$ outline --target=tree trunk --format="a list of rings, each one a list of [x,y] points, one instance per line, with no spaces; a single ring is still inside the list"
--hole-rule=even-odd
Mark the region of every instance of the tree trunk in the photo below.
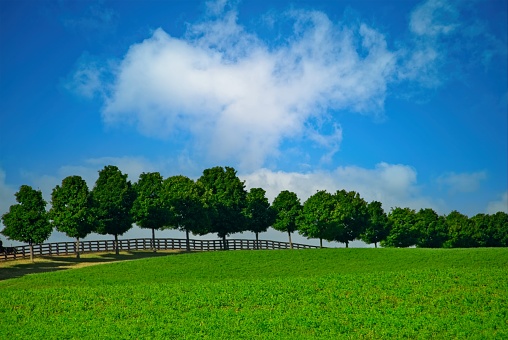
[[[80,241],[78,236],[76,239],[76,258],[79,259],[80,259]]]
[[[257,232],[255,233],[256,237],[256,246],[255,248],[259,250],[259,239],[258,235],[259,233]]]
[[[323,248],[322,242],[322,238],[320,238],[320,248]]]
[[[227,242],[226,239],[226,235],[223,235],[223,250],[228,250]]]
[[[155,239],[155,228],[152,228],[152,249],[154,253],[156,252]]]
[[[186,231],[186,250],[189,251],[191,250],[190,247],[189,230],[188,229],[184,230]]]
[[[31,242],[29,242],[30,252],[30,259],[32,263],[34,263],[33,250],[33,243]]]
[[[346,248],[348,248],[348,246],[349,242],[347,241],[344,243],[346,244]]]
[[[377,248],[377,242],[373,242],[375,243],[375,248]]]
[[[114,244],[115,252],[116,255],[119,255],[118,240],[118,234],[113,235],[115,236]]]
[[[290,249],[293,249],[293,246],[291,236],[291,232],[288,231],[289,241],[290,245]]]

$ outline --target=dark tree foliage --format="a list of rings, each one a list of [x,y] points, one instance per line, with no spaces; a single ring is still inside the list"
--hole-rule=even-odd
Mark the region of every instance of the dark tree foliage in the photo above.
[[[210,228],[208,232],[215,233],[223,240],[223,249],[228,249],[226,239],[228,235],[246,230],[246,219],[243,213],[246,205],[246,197],[245,184],[237,177],[235,168],[230,167],[213,167],[215,168],[205,169],[202,176],[197,181],[199,187],[202,192],[203,198],[206,205],[210,220]]]
[[[369,217],[367,208],[367,204],[359,194],[353,191],[339,190],[333,197],[336,202],[332,214],[334,224],[328,237],[328,241],[335,241],[346,244],[347,249],[349,245],[349,242],[359,238],[361,234],[365,229],[369,221]]]
[[[498,247],[508,247],[508,214],[504,212],[498,212],[490,216],[490,228],[492,231],[493,246]]]
[[[369,218],[366,227],[360,237],[362,240],[368,244],[374,243],[376,249],[378,243],[386,239],[390,231],[390,223],[388,218],[385,212],[382,207],[382,203],[377,201],[373,201],[367,204],[367,209]]]
[[[276,214],[275,220],[272,226],[275,229],[282,232],[287,232],[288,234],[290,246],[291,250],[293,248],[292,243],[291,234],[297,230],[297,221],[302,211],[302,206],[298,197],[296,193],[285,190],[280,192],[278,196],[273,200],[272,206]]]
[[[453,211],[445,217],[448,233],[448,240],[444,246],[454,248],[463,248],[474,247],[478,246],[477,242],[473,239],[474,229],[473,222],[466,216],[457,211]]]
[[[76,239],[76,257],[80,258],[80,239],[84,238],[94,230],[95,224],[95,219],[92,213],[92,199],[86,182],[79,176],[69,176],[63,180],[61,186],[57,185],[52,192],[51,208],[49,214],[52,224],[58,231],[63,232],[69,237]]]
[[[107,165],[103,170],[99,171],[99,176],[92,191],[92,196],[94,204],[93,211],[97,220],[97,226],[96,231],[100,234],[107,235],[114,235],[115,239],[115,253],[119,254],[118,241],[118,235],[122,235],[127,231],[132,228],[133,219],[131,214],[131,210],[136,197],[136,193],[131,184],[127,179],[127,175],[122,173],[116,166]]]
[[[421,209],[416,215],[416,226],[418,237],[417,246],[427,248],[441,248],[447,240],[447,225],[444,217],[438,215],[433,209],[428,208],[426,209]]]
[[[477,214],[470,219],[473,230],[472,237],[477,246],[484,247],[498,247],[507,246],[506,242],[508,239],[508,214],[503,212],[499,212],[493,215],[481,214]]]
[[[391,224],[390,232],[385,241],[381,244],[386,247],[408,247],[416,245],[418,238],[418,232],[416,228],[416,215],[415,211],[409,208],[403,208],[397,207],[392,210],[388,216]]]
[[[303,205],[302,213],[298,220],[298,230],[300,234],[308,238],[318,238],[320,241],[320,245],[322,248],[322,240],[330,238],[332,228],[337,225],[334,218],[333,213],[336,205],[336,201],[333,195],[325,191],[318,191],[307,199]]]
[[[245,215],[247,218],[247,230],[254,232],[256,236],[256,245],[259,249],[259,232],[266,232],[268,228],[275,222],[275,213],[265,195],[266,193],[264,189],[260,188],[253,188],[247,193],[246,200],[246,207],[244,211]]]
[[[131,212],[134,222],[141,228],[151,229],[152,233],[152,238],[151,245],[154,252],[156,251],[155,238],[155,230],[159,230],[170,223],[170,212],[163,199],[163,177],[157,172],[150,173],[142,173],[139,177],[138,181],[134,183],[133,187],[136,193],[136,198],[132,207]]]
[[[186,235],[186,248],[190,252],[190,244],[189,233],[191,232],[196,235],[202,235],[207,233],[209,228],[210,223],[207,212],[204,205],[196,183],[187,177],[178,175],[166,179],[163,184],[164,188],[164,201],[170,213],[170,220],[168,225],[178,230],[185,231]]]
[[[2,220],[5,227],[2,231],[2,234],[10,239],[29,244],[31,261],[33,262],[33,245],[41,243],[48,239],[52,231],[52,227],[50,223],[48,214],[45,209],[46,203],[43,198],[41,190],[35,190],[31,187],[27,185],[22,185],[19,190],[15,195],[17,204],[12,205],[7,213],[2,216]]]

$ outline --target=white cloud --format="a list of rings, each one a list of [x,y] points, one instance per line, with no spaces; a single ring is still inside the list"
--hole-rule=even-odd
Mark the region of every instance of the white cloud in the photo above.
[[[72,77],[72,88],[88,97],[98,94],[104,96],[103,120],[108,124],[132,124],[143,134],[157,138],[188,138],[185,148],[194,158],[215,164],[234,163],[243,171],[250,171],[269,164],[277,164],[282,143],[288,140],[305,140],[323,148],[321,161],[327,163],[340,148],[343,130],[333,113],[341,110],[382,116],[389,86],[407,81],[417,85],[416,89],[437,87],[460,70],[452,60],[460,49],[467,48],[466,54],[474,56],[473,49],[488,45],[484,26],[477,24],[473,34],[462,29],[469,26],[457,3],[443,0],[427,0],[410,14],[407,41],[393,42],[397,49],[389,49],[384,33],[358,20],[351,24],[331,21],[326,14],[318,11],[294,10],[284,13],[270,13],[271,23],[278,19],[291,27],[290,33],[273,41],[264,41],[254,32],[239,24],[235,1],[207,1],[205,20],[189,25],[186,34],[175,38],[159,28],[146,40],[132,45],[120,61],[103,65],[94,60],[80,62]],[[491,57],[496,49],[485,49]],[[335,126],[331,135],[326,126]],[[404,97],[408,93],[390,92]],[[486,41],[480,46],[470,42]],[[468,43],[462,47],[465,36]],[[442,72],[445,65],[448,72]]]
[[[419,6],[411,13],[410,22],[410,30],[415,34],[421,36],[434,36],[451,33],[459,27],[458,18],[459,13],[456,8],[447,1],[443,0],[429,0]]]
[[[482,63],[486,70],[494,57],[507,58],[507,48],[506,39],[499,38],[489,32],[489,23],[481,21],[477,18],[475,2],[463,2],[443,0],[427,0],[413,10],[410,15],[409,28],[411,34],[408,41],[402,44],[399,51],[400,67],[397,71],[398,79],[416,82],[425,88],[436,88],[452,78],[464,78],[472,67],[476,67]],[[462,57],[467,54],[467,61]],[[442,71],[446,67],[447,72]]]
[[[166,138],[179,131],[190,132],[197,140],[195,147],[216,162],[238,159],[241,169],[253,169],[262,166],[267,157],[276,156],[282,139],[311,134],[320,133],[313,127],[308,130],[306,123],[310,118],[325,117],[329,109],[346,109],[363,113],[382,113],[388,83],[393,75],[395,55],[389,51],[383,35],[364,24],[352,28],[331,22],[325,14],[318,12],[294,11],[287,15],[293,22],[293,35],[287,38],[287,43],[273,48],[238,25],[236,11],[228,11],[217,19],[190,26],[185,38],[173,38],[161,29],[156,29],[151,38],[132,46],[120,64],[111,92],[106,101],[103,116],[106,123],[129,122],[136,125],[143,134]],[[324,143],[330,148],[327,152],[336,152],[341,139],[336,132],[333,143]]]
[[[487,178],[487,171],[479,171],[481,172],[467,173],[456,173],[452,172],[444,174],[437,178],[437,182],[438,184],[447,188],[451,194],[472,192],[476,191],[480,187],[480,183]]]
[[[506,192],[505,192],[501,195],[500,196],[498,200],[489,202],[487,206],[486,212],[489,214],[494,214],[498,212],[504,212],[508,213],[508,191]]]
[[[387,212],[393,207],[407,207],[418,209],[430,207],[439,212],[443,212],[443,204],[426,197],[422,194],[417,182],[417,173],[411,166],[398,164],[378,163],[375,168],[370,169],[354,166],[339,167],[332,171],[317,171],[304,174],[292,172],[273,171],[266,169],[261,169],[248,174],[240,175],[241,179],[245,180],[247,188],[262,187],[267,191],[267,196],[271,202],[282,190],[289,190],[295,192],[303,203],[306,199],[319,190],[326,190],[333,193],[337,190],[345,189],[349,191],[355,191],[368,201],[380,201]]]

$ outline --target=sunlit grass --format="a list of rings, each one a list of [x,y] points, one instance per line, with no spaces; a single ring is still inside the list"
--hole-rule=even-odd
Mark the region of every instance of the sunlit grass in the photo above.
[[[291,251],[237,251],[179,254],[63,271],[24,276],[0,282],[0,328],[12,336],[43,338],[254,338],[260,339],[303,338],[333,339],[338,338],[445,338],[508,339],[508,249],[431,250],[427,249],[319,249]]]

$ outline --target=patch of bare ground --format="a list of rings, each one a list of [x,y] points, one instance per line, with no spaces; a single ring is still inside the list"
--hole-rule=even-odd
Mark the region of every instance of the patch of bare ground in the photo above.
[[[14,278],[21,277],[26,275],[63,270],[84,268],[90,266],[122,261],[136,260],[144,258],[166,256],[185,252],[180,250],[162,250],[157,252],[147,251],[143,251],[121,252],[117,255],[111,252],[95,253],[83,253],[79,259],[74,255],[50,256],[36,257],[32,263],[29,259],[25,259],[6,261],[0,261],[0,280],[4,280]]]

